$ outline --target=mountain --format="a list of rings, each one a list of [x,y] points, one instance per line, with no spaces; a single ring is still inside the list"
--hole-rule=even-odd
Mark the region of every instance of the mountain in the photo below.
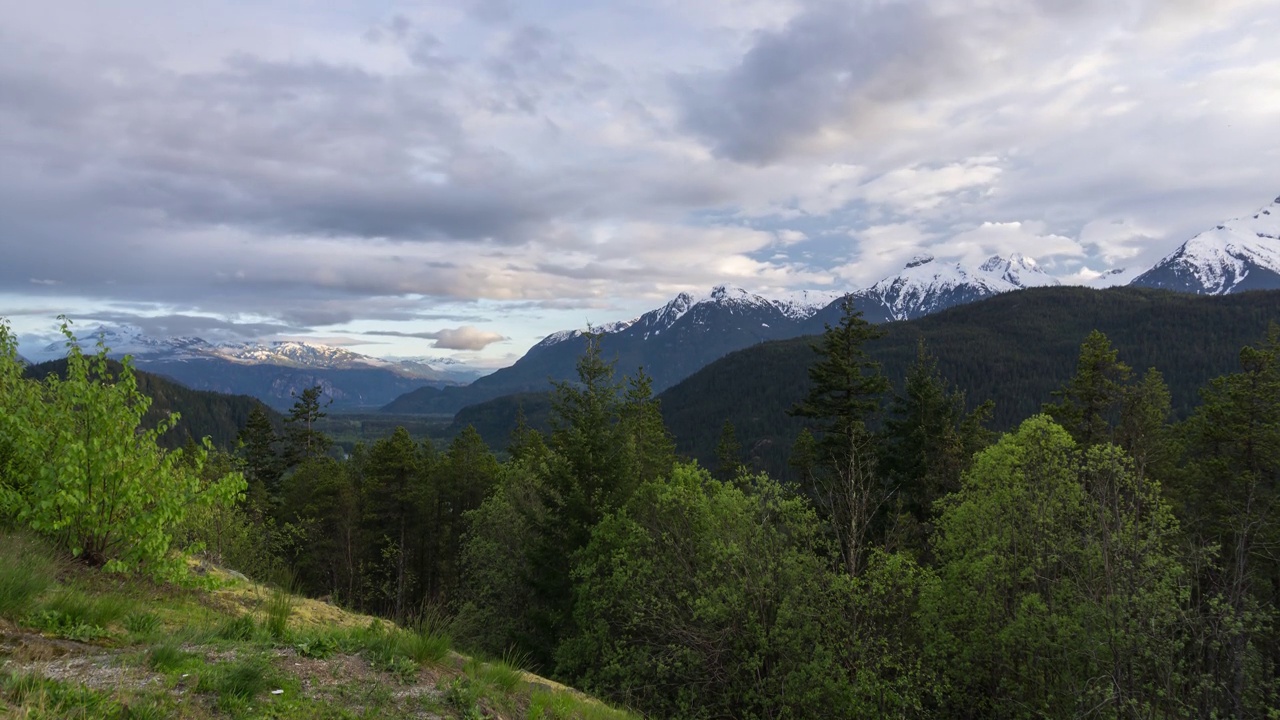
[[[919,318],[885,325],[887,335],[867,348],[898,389],[922,338],[936,358],[943,377],[967,393],[970,407],[987,400],[995,401],[994,427],[1005,430],[1034,413],[1074,371],[1080,343],[1094,328],[1106,333],[1122,359],[1140,373],[1153,366],[1163,372],[1170,389],[1175,413],[1184,417],[1197,402],[1199,388],[1214,377],[1236,369],[1240,348],[1262,340],[1271,322],[1280,322],[1280,291],[1209,297],[1130,287],[1097,290],[1077,287],[1047,287],[1000,295]],[[757,466],[781,477],[788,473],[787,458],[804,421],[787,416],[786,410],[808,393],[808,368],[815,359],[808,337],[748,347],[716,361],[659,395],[662,413],[681,453],[712,463],[723,422],[732,421],[743,449]]]
[[[738,287],[718,286],[699,296],[683,292],[662,306],[635,319],[591,329],[599,334],[603,356],[616,361],[619,372],[631,375],[640,367],[651,377],[655,391],[660,391],[727,353],[766,340],[793,337],[801,332],[802,322],[812,316],[832,295],[802,294],[782,299],[770,299]],[[464,387],[421,388],[383,407],[384,412],[453,414],[464,407],[514,393],[548,391],[550,382],[576,378],[576,364],[585,347],[584,330],[554,332],[532,348],[512,366],[503,368]]]
[[[1195,294],[1214,295],[1280,288],[1280,197],[1250,217],[1232,219],[1190,239],[1150,269],[1133,280],[1133,286],[1159,288]]]
[[[641,367],[652,378],[654,391],[659,392],[730,352],[763,342],[822,332],[823,325],[839,319],[842,294],[831,292],[796,293],[784,298],[770,299],[738,287],[717,286],[701,296],[685,293],[635,319],[597,328],[604,358],[616,361],[619,372],[630,375]],[[916,257],[903,271],[853,295],[856,304],[870,321],[879,323],[916,317],[958,304],[1025,287],[1057,284],[1030,259],[1017,254],[1009,258],[993,257],[977,269],[936,262],[932,256]],[[454,414],[463,408],[514,393],[535,393],[549,390],[549,382],[575,379],[576,363],[585,348],[584,330],[553,332],[513,365],[499,370],[464,387],[420,388],[383,407],[383,412],[402,413]]]
[[[452,369],[440,370],[423,361],[411,359],[387,360],[358,354],[345,349],[304,342],[288,341],[213,344],[197,337],[153,337],[132,326],[101,326],[78,339],[87,352],[100,342],[109,348],[110,357],[132,356],[134,367],[165,376],[192,389],[255,396],[275,409],[287,409],[293,404],[295,395],[318,384],[336,408],[379,407],[401,395],[424,386],[457,384],[475,376]],[[47,345],[41,354],[48,359],[65,355],[66,341]]]
[[[855,305],[867,320],[874,323],[908,320],[1003,293],[1026,288],[1057,285],[1059,281],[1046,274],[1033,259],[1015,253],[1009,257],[993,256],[976,268],[967,268],[958,263],[942,263],[930,254],[917,255],[900,272],[852,294]],[[804,328],[805,334],[820,333],[826,324],[835,324],[843,312],[838,301],[814,315]]]

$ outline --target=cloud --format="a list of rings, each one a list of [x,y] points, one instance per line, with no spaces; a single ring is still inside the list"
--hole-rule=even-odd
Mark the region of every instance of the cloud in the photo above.
[[[11,308],[66,305],[71,311],[171,318],[171,327],[211,333],[251,328],[353,334],[394,322],[398,333],[436,322],[490,329],[516,348],[591,310],[593,321],[629,316],[677,293],[728,281],[763,292],[872,283],[921,251],[956,259],[1020,250],[1064,274],[1153,261],[1196,232],[1275,197],[1280,148],[1272,140],[1280,106],[1280,0],[1039,0],[971,3],[960,0],[734,0],[619,2],[604,10],[536,0],[422,4],[393,11],[322,8],[302,15],[286,2],[202,6],[179,13],[155,0],[119,12],[85,0],[17,7],[0,21],[0,222],[0,291]],[[198,327],[209,316],[236,327]]]
[[[426,339],[434,340],[431,347],[441,349],[475,351],[482,350],[492,344],[509,339],[498,333],[481,330],[469,325],[456,328],[422,332],[408,332],[385,330],[365,331],[365,335]]]

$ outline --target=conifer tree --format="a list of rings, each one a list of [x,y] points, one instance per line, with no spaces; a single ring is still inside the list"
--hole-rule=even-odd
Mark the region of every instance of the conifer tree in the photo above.
[[[908,369],[902,394],[895,397],[884,425],[880,468],[897,497],[895,505],[917,523],[929,523],[934,515],[934,501],[959,489],[962,474],[970,465],[973,455],[990,441],[991,433],[982,425],[991,413],[992,405],[989,401],[966,415],[964,393],[950,389],[938,371],[936,358],[930,354],[921,339],[917,346],[916,359]]]
[[[834,327],[828,325],[819,343],[813,345],[820,358],[809,369],[811,387],[806,398],[791,409],[790,414],[815,421],[817,433],[818,469],[813,486],[807,489],[832,523],[839,540],[846,570],[857,576],[872,537],[872,525],[876,517],[886,506],[888,498],[877,476],[874,436],[868,428],[868,420],[881,409],[883,395],[890,387],[878,363],[870,359],[865,348],[866,343],[883,336],[883,331],[866,322],[850,295],[843,300],[841,321]]]
[[[280,441],[263,406],[259,404],[254,406],[245,425],[240,431],[237,438],[244,463],[246,479],[250,483],[251,494],[260,491],[273,498],[279,491],[279,483],[283,470],[277,446]]]
[[[735,428],[731,421],[726,420],[722,427],[721,435],[716,448],[716,478],[722,481],[732,482],[743,472],[744,466],[741,459],[742,451],[741,446],[737,439]]]
[[[315,427],[316,423],[327,415],[322,409],[333,401],[322,405],[320,401],[324,387],[317,385],[303,391],[297,398],[286,420],[287,426],[285,436],[285,462],[291,467],[298,465],[309,459],[323,457],[332,445],[332,440],[326,435]]]
[[[1069,431],[1078,444],[1089,446],[1111,441],[1121,402],[1132,373],[1129,366],[1120,361],[1108,338],[1101,332],[1093,330],[1082,343],[1075,374],[1061,389],[1053,393],[1054,397],[1060,398],[1059,402],[1046,405],[1045,410],[1057,423]]]

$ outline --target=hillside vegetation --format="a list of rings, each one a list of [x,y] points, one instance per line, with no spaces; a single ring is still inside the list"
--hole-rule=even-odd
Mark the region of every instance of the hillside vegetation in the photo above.
[[[991,403],[972,405],[924,338],[913,336],[899,385],[872,350],[895,330],[867,323],[850,301],[808,352],[803,393],[770,412],[802,427],[786,452],[790,479],[754,471],[735,424],[716,419],[714,460],[706,466],[680,460],[647,375],[620,376],[592,339],[577,364],[577,381],[553,385],[546,434],[518,421],[501,462],[469,426],[442,449],[401,429],[338,458],[325,431],[320,386],[302,391],[279,430],[262,410],[250,413],[234,455],[197,443],[169,452],[155,442],[177,419],[143,425],[148,403],[127,368],[112,375],[102,357],[70,356],[67,377],[22,378],[8,331],[0,324],[0,512],[10,542],[46,543],[77,567],[50,589],[33,562],[12,563],[9,623],[69,640],[129,644],[152,620],[120,626],[109,601],[79,600],[95,582],[178,592],[200,582],[185,559],[193,555],[379,620],[310,639],[292,620],[290,594],[258,590],[263,603],[216,620],[215,638],[247,644],[224,650],[206,635],[180,636],[192,618],[162,627],[177,640],[146,646],[148,678],[171,693],[137,698],[123,675],[89,688],[29,663],[7,666],[3,701],[31,716],[90,691],[125,692],[104,700],[182,713],[189,707],[240,717],[270,716],[276,699],[297,698],[282,717],[322,712],[321,675],[402,679],[406,694],[340,706],[348,713],[591,718],[616,712],[588,702],[559,709],[538,690],[513,692],[517,666],[654,718],[1271,718],[1280,703],[1280,558],[1280,400],[1280,325],[1271,323],[1236,348],[1172,354],[1208,368],[1229,352],[1235,361],[1204,381],[1180,416],[1162,372],[1133,365],[1125,350],[1096,327],[1071,340],[1071,358],[1028,414],[997,430]],[[1182,304],[1158,293],[1121,294],[1120,306],[1087,312],[1092,300],[1116,294],[1024,293],[1043,313],[1081,297],[1062,333],[1091,322],[1149,329],[1132,336],[1162,343],[1182,339],[1169,311],[1205,338],[1244,331],[1223,324],[1266,320],[1276,299],[1267,295]],[[955,331],[962,346],[1008,348],[1007,339],[984,334],[1008,306],[989,302],[978,312],[997,316]],[[1039,368],[1043,351],[1022,349],[1008,367]],[[306,676],[304,657],[327,653],[339,663]],[[448,666],[449,646],[492,661]],[[725,386],[721,403],[746,404],[752,396]]]
[[[60,371],[25,375],[7,325],[0,323],[0,715],[18,718],[348,718],[418,717],[626,718],[630,716],[521,669],[525,657],[513,653],[491,662],[452,651],[452,619],[437,607],[419,604],[390,622],[294,595],[294,570],[271,553],[255,546],[270,537],[272,527],[255,522],[239,460],[214,449],[208,439],[171,451],[158,442],[178,425],[173,414],[149,424],[151,403],[129,365],[108,362],[105,350],[87,358],[74,345]],[[272,587],[192,557],[236,559],[257,576],[278,578]],[[257,432],[274,432],[267,412],[256,406],[244,427]],[[300,442],[318,452],[319,444],[307,425]],[[304,393],[304,400],[315,404],[319,389]]]
[[[1207,381],[1236,367],[1240,348],[1264,336],[1269,323],[1280,321],[1280,291],[1209,297],[1134,288],[1117,288],[1101,291],[1079,288],[1040,288],[1005,294],[910,321],[884,324],[885,336],[867,343],[867,353],[879,363],[894,387],[901,388],[920,341],[925,341],[942,377],[963,391],[970,407],[993,401],[992,428],[1006,431],[1040,410],[1056,388],[1073,372],[1080,343],[1095,329],[1105,333],[1125,361],[1139,371],[1154,367],[1162,373],[1171,394],[1171,407],[1176,417],[1187,417],[1199,401],[1199,392]],[[733,353],[703,369],[660,395],[663,419],[675,438],[677,451],[707,464],[712,464],[723,423],[731,422],[752,466],[776,476],[790,477],[788,457],[805,422],[785,412],[809,390],[808,369],[815,360],[812,337],[766,343]]]

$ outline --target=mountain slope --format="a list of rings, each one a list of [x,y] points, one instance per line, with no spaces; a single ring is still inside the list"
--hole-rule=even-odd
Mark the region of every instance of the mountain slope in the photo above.
[[[868,348],[898,387],[921,339],[938,358],[940,371],[950,382],[967,391],[971,405],[990,399],[996,401],[995,426],[1004,429],[1036,412],[1073,372],[1080,343],[1093,328],[1109,336],[1122,359],[1140,372],[1153,365],[1166,375],[1176,412],[1185,415],[1196,402],[1198,390],[1207,380],[1234,369],[1241,346],[1261,340],[1270,322],[1280,322],[1280,291],[1207,298],[1140,288],[1086,289],[1061,287],[1032,289],[998,296],[911,321],[886,325],[887,336]],[[808,391],[807,367],[815,360],[811,337],[762,344],[726,356],[661,394],[662,412],[681,452],[711,463],[722,423],[732,421],[742,446],[760,467],[785,476],[790,448],[803,423],[785,412]]]
[[[684,293],[636,319],[600,329],[603,356],[616,361],[619,371],[632,376],[641,366],[652,379],[655,390],[666,388],[726,353],[767,340],[792,337],[801,332],[801,322],[815,311],[801,300],[771,300],[739,288],[720,286],[701,296]],[[575,368],[586,342],[582,331],[567,331],[548,336],[513,365],[481,378],[466,387],[422,388],[383,407],[384,412],[453,414],[464,407],[512,393],[537,392],[549,390],[549,380],[569,380],[576,376]]]
[[[216,447],[228,450],[234,449],[238,433],[246,424],[252,410],[264,404],[256,398],[245,395],[232,395],[191,389],[159,375],[135,369],[135,374],[140,392],[152,399],[152,404],[144,418],[144,426],[152,427],[170,412],[179,412],[180,419],[173,429],[159,438],[158,442],[162,447],[173,448],[181,447],[190,439],[198,440],[208,435]],[[26,370],[29,377],[42,378],[50,374],[65,375],[67,364],[65,360],[55,360],[31,366]],[[284,419],[269,409],[268,414],[278,425]],[[112,371],[118,371],[120,365],[111,362]]]
[[[701,296],[682,293],[664,305],[636,319],[599,328],[603,356],[617,361],[619,372],[632,375],[641,366],[652,378],[655,392],[667,388],[725,354],[769,340],[785,339],[822,331],[823,325],[839,318],[842,296],[837,293],[798,293],[784,299],[770,299],[739,288],[720,286]],[[872,323],[909,318],[1027,286],[1057,284],[1031,260],[1016,254],[1010,258],[993,257],[976,270],[935,262],[932,256],[917,257],[902,272],[854,295],[854,301]],[[513,393],[545,392],[551,380],[560,381],[574,379],[576,362],[585,347],[582,331],[565,331],[548,336],[514,364],[461,388],[421,388],[384,406],[384,412],[453,414],[462,408]]]
[[[1249,217],[1232,219],[1196,236],[1132,281],[1133,286],[1159,288],[1196,294],[1217,295],[1254,290],[1280,289],[1280,197],[1272,203]]]

